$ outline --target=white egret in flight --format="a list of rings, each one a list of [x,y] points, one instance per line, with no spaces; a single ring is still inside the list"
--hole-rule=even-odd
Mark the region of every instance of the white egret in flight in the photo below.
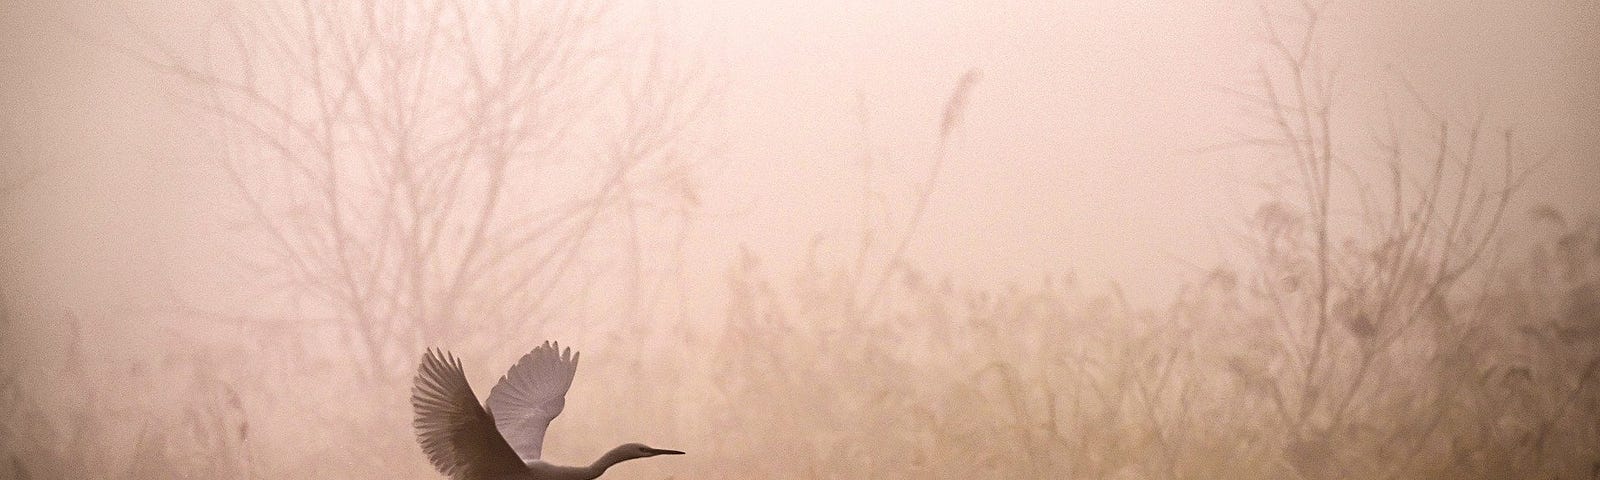
[[[598,477],[613,465],[628,460],[666,454],[684,454],[680,451],[653,448],[637,443],[628,443],[612,449],[589,466],[558,466],[540,460],[543,440],[550,423],[563,409],[565,396],[574,378],[578,355],[547,341],[521,358],[493,387],[486,402],[488,409],[481,407],[465,377],[459,360],[446,352],[429,349],[420,363],[411,398],[415,414],[414,421],[419,443],[435,468],[455,480],[499,479],[544,480],[590,480]]]

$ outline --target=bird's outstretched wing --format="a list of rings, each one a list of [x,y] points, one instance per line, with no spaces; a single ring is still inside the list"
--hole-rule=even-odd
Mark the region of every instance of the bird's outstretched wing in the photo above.
[[[561,351],[558,344],[547,342],[524,356],[503,376],[490,392],[487,403],[499,431],[520,456],[523,462],[528,463],[540,458],[543,439],[550,423],[564,409],[564,398],[574,378],[579,355],[569,349]]]
[[[435,468],[446,475],[457,480],[487,478],[526,470],[526,466],[495,428],[492,418],[479,404],[465,377],[459,360],[447,353],[430,349],[423,357],[414,381],[411,400],[414,410],[414,424],[421,447]]]

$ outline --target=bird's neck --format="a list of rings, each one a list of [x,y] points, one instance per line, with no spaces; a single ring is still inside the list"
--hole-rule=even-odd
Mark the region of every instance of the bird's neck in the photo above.
[[[593,480],[603,471],[591,471],[591,466],[571,466],[555,465],[541,460],[537,460],[527,464],[532,474],[531,478],[559,480]]]

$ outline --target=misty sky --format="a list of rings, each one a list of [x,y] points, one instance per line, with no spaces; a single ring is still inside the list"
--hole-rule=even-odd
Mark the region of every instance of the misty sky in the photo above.
[[[1225,235],[1262,200],[1254,184],[1281,166],[1256,149],[1209,151],[1249,125],[1240,101],[1225,90],[1254,88],[1257,61],[1263,56],[1261,11],[1254,2],[1210,1],[1106,2],[962,2],[856,1],[766,2],[699,0],[679,5],[675,29],[725,78],[720,105],[713,114],[719,147],[701,179],[706,213],[692,234],[686,261],[698,305],[716,313],[722,274],[741,242],[780,265],[794,265],[812,235],[852,228],[858,220],[861,154],[867,143],[880,163],[879,180],[902,193],[923,180],[944,101],[962,72],[979,68],[983,76],[970,98],[964,127],[957,131],[921,231],[909,250],[914,263],[969,284],[1032,280],[1047,272],[1074,272],[1091,286],[1121,280],[1134,298],[1153,303],[1167,298],[1179,281],[1218,261]],[[5,268],[24,284],[22,304],[39,311],[115,308],[159,302],[172,282],[225,282],[210,265],[226,261],[227,223],[216,204],[230,198],[214,168],[202,166],[215,145],[187,133],[202,118],[188,118],[163,78],[88,37],[132,46],[129,22],[147,27],[178,48],[195,48],[208,2],[31,2],[0,0],[0,153],[7,179],[38,170],[39,176],[4,200]],[[1515,125],[1531,156],[1548,155],[1523,208],[1538,200],[1593,213],[1600,167],[1600,6],[1591,0],[1363,2],[1335,2],[1323,37],[1341,61],[1352,121],[1376,117],[1384,89],[1397,92],[1392,72],[1403,72],[1434,107],[1463,114],[1485,109],[1492,124]]]

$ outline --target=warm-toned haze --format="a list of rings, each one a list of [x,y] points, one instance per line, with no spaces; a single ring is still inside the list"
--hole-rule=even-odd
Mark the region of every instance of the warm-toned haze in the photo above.
[[[528,458],[610,478],[1594,478],[1600,471],[1600,130],[1600,6],[1589,0],[1484,1],[816,2],[573,0],[228,1],[75,2],[0,0],[0,412],[0,478],[475,478],[476,459],[448,433],[471,427],[512,471]],[[555,368],[577,363],[541,346],[550,338],[584,352],[581,374]],[[503,373],[531,397],[489,393]],[[514,414],[539,425],[484,430]]]

